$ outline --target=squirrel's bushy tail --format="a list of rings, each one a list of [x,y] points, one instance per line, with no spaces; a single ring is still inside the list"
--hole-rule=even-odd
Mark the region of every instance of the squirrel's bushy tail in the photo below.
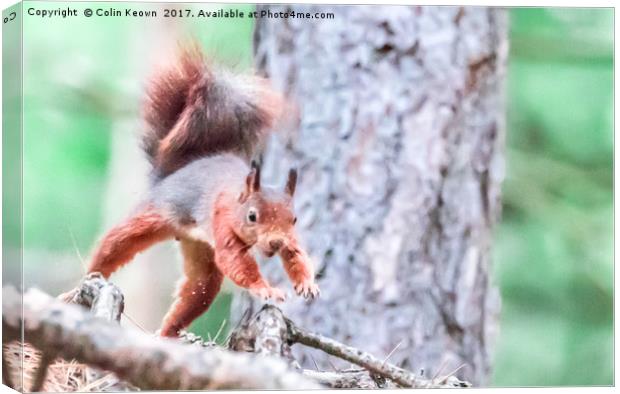
[[[256,149],[264,139],[267,131],[282,114],[283,97],[270,89],[266,80],[256,76],[239,76],[217,71],[208,64],[198,46],[194,44],[181,49],[176,63],[156,75],[148,85],[144,113],[147,129],[143,135],[143,147],[156,171],[157,177],[164,177],[195,159],[213,154],[231,152],[250,162]]]

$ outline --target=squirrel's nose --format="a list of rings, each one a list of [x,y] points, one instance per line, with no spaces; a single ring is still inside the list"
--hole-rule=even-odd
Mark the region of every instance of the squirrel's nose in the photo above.
[[[270,247],[274,250],[278,250],[282,247],[283,243],[283,241],[278,239],[279,240],[273,240],[269,241],[269,243]]]

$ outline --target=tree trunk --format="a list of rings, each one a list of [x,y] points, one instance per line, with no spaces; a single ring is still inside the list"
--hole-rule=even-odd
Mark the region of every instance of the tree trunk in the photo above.
[[[504,110],[503,87],[507,50],[505,10],[490,8],[375,6],[268,6],[269,11],[334,12],[334,19],[258,18],[255,32],[256,66],[298,105],[300,124],[293,133],[275,135],[264,152],[263,173],[273,181],[283,183],[287,168],[294,165],[301,171],[295,199],[299,230],[315,263],[322,297],[310,303],[295,297],[282,306],[285,314],[306,327],[372,353],[389,356],[390,362],[429,376],[446,374],[464,364],[457,375],[478,385],[487,384],[500,301],[490,276],[492,230],[500,212],[500,185],[503,178]],[[322,369],[331,369],[326,356],[304,350],[297,354],[299,362],[312,367],[315,360]],[[256,313],[259,303],[243,295],[235,298],[233,314],[237,316],[249,305]],[[284,283],[283,269],[270,264],[263,267],[266,275],[275,283]]]

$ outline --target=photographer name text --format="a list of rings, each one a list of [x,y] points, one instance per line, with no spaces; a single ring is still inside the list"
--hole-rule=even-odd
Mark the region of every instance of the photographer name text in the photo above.
[[[230,19],[251,18],[255,19],[262,18],[284,19],[288,18],[307,19],[334,19],[334,14],[329,12],[301,12],[292,10],[272,12],[268,9],[263,9],[259,11],[251,11],[235,9],[220,9],[214,10],[171,8],[167,8],[155,10],[151,9],[117,8],[110,7],[98,8],[86,8],[82,10],[70,7],[50,9],[30,7],[26,11],[28,15],[44,19],[85,17],[90,18],[116,18],[120,17],[133,18],[156,18],[160,17],[169,18],[201,18]]]

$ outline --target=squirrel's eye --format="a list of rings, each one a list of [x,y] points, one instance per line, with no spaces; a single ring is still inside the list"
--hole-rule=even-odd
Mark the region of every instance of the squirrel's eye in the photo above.
[[[293,222],[293,224],[296,224],[297,220],[297,217],[294,217]]]
[[[248,221],[252,223],[256,223],[258,218],[258,215],[255,209],[249,209],[247,217]]]

